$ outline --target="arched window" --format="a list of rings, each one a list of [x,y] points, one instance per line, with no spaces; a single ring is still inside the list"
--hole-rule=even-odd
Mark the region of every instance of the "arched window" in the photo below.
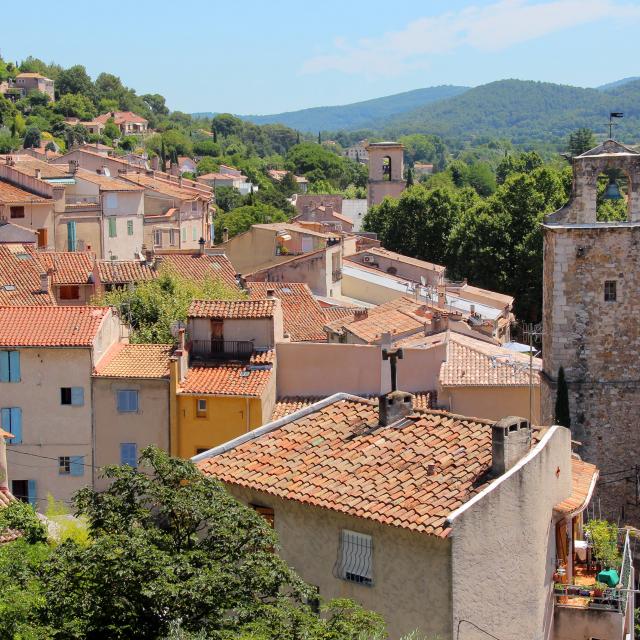
[[[600,173],[597,180],[596,200],[596,218],[597,222],[624,221],[628,220],[629,196],[629,178],[625,172],[616,168],[609,168]]]
[[[384,156],[382,160],[382,172],[383,180],[391,180],[392,170],[392,162],[390,156]]]

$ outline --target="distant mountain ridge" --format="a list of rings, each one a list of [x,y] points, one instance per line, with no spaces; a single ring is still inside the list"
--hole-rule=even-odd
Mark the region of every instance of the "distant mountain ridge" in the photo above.
[[[598,86],[597,89],[601,91],[609,91],[613,89],[616,89],[626,84],[640,80],[640,76],[632,76]]]
[[[237,117],[258,124],[282,124],[301,131],[309,132],[364,129],[368,128],[374,123],[389,117],[400,114],[430,103],[464,93],[469,87],[446,85],[439,85],[345,105],[317,107],[271,115],[241,115]],[[196,117],[212,117],[216,113],[208,112],[192,114]]]

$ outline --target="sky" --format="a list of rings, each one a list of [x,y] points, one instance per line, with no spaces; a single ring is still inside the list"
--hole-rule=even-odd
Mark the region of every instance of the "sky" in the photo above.
[[[13,27],[0,30],[0,54],[6,60],[19,61],[30,55],[66,66],[82,63],[93,78],[103,71],[114,74],[139,93],[161,93],[171,109],[187,112],[211,111],[244,114],[268,114],[316,106],[344,104],[435,85],[448,84],[474,86],[506,78],[547,81],[582,86],[595,86],[626,77],[640,75],[640,0],[477,0],[469,3],[456,0],[306,0],[245,0],[241,2],[194,0],[183,2],[156,0],[114,0],[75,7],[45,0],[31,0],[27,3],[2,1],[2,22]]]

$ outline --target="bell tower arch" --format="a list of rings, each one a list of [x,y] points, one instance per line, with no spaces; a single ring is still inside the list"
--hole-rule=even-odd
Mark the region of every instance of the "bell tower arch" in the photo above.
[[[366,148],[369,155],[368,206],[379,204],[387,196],[398,198],[405,188],[404,171],[404,146],[396,142],[378,142],[369,144]]]

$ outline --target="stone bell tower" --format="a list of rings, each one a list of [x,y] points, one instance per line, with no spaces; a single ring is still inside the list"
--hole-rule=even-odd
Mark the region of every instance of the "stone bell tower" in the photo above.
[[[406,186],[404,178],[404,146],[396,142],[377,142],[368,144],[366,148],[369,155],[368,202],[368,206],[377,205],[387,196],[398,198]]]
[[[543,225],[544,245],[543,291],[543,361],[542,402],[543,424],[553,424],[558,371],[563,366],[568,384],[572,437],[581,443],[579,451],[584,459],[597,465],[606,483],[597,488],[603,516],[616,521],[640,524],[640,509],[636,495],[636,467],[640,459],[640,154],[612,140],[607,141],[573,159],[573,192],[568,205],[545,217]],[[596,218],[597,177],[606,169],[618,169],[628,177],[628,216],[625,222],[598,222]]]

